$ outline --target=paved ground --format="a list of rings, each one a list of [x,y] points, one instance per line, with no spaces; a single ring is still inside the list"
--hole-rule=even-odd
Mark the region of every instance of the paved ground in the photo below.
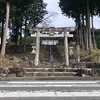
[[[12,77],[14,76],[6,77],[1,77],[0,75],[0,81],[19,81],[28,80],[26,81],[34,80],[32,81],[37,80],[43,80],[41,81],[46,80],[100,80],[100,77],[85,77],[71,76],[52,76],[54,77],[50,76],[52,77],[48,76],[42,76],[36,77],[38,76],[34,77],[36,76],[32,77],[34,76],[25,77],[27,76],[23,77]]]
[[[70,81],[1,81],[0,84],[0,100],[100,100],[100,81],[76,81],[72,80]]]
[[[48,97],[43,98],[39,97],[41,98],[4,98],[0,99],[1,100],[100,100],[100,97],[66,97],[68,98],[64,97],[62,97],[56,98],[58,97],[54,98],[55,97],[51,98],[51,97],[46,98]]]

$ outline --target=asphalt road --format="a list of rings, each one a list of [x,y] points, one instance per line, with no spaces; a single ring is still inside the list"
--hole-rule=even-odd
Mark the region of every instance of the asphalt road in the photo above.
[[[100,100],[100,81],[81,81],[77,80],[79,81],[1,81],[0,84],[0,100]]]

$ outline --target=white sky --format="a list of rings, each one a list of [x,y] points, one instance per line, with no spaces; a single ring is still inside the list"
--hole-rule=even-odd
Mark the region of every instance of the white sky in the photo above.
[[[58,13],[58,14],[55,19],[51,20],[54,22],[52,22],[53,26],[58,27],[70,27],[73,26],[71,27],[75,26],[74,19],[73,21],[70,17],[70,19],[65,16],[63,16],[60,8],[58,2],[60,1],[58,0],[44,0],[45,3],[47,3],[47,8],[48,12],[54,12]],[[96,17],[94,17],[94,27],[96,28],[100,28],[100,18]]]

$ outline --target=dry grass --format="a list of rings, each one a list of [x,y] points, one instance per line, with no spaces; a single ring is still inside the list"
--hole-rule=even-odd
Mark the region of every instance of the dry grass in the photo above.
[[[83,50],[81,50],[81,59],[86,59],[87,58],[91,59],[92,62],[98,62],[98,58],[97,60],[98,55],[100,55],[100,50],[98,49],[93,49],[92,52],[87,51]]]
[[[3,57],[0,57],[0,67],[10,67],[19,66],[19,63],[21,60],[14,56],[13,57],[7,56]]]

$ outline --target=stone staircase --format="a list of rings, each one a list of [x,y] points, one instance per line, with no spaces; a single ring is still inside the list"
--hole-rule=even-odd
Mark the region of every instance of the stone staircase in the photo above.
[[[26,76],[75,76],[79,74],[78,69],[76,68],[26,68],[24,69],[25,75]]]
[[[27,68],[29,67],[24,68],[26,67],[22,68],[17,68],[19,67],[15,68],[1,68],[0,71],[0,76],[4,76],[7,77],[5,76],[9,77],[13,75],[13,76],[20,77],[28,77],[32,76],[33,77],[38,77],[36,78],[41,77],[56,77],[54,78],[59,77],[67,77],[76,76],[80,76],[81,77],[82,76],[83,77],[87,75],[89,76],[90,75],[91,77],[92,73],[92,69],[90,68],[74,68],[62,67],[64,68],[60,67],[59,68],[57,67],[52,67],[54,68],[48,67],[43,67],[45,68],[41,67],[32,67],[34,68],[31,67]]]

